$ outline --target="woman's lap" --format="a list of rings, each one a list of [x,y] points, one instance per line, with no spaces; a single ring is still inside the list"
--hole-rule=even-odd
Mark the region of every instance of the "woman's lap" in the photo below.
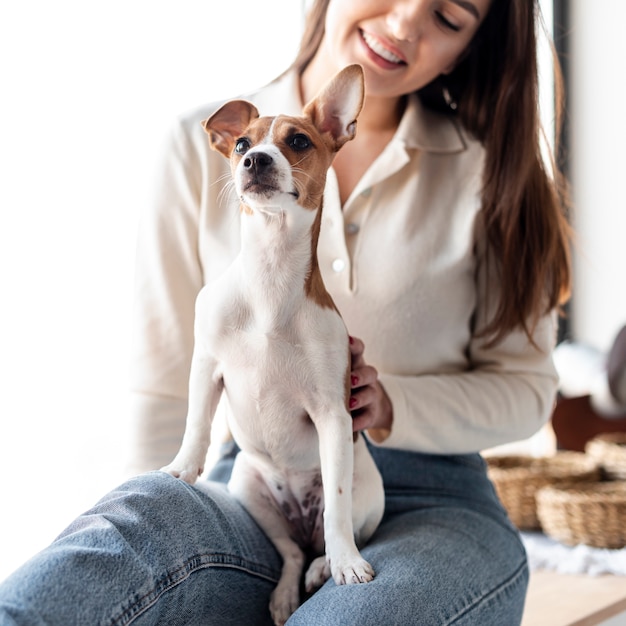
[[[466,510],[441,507],[405,513],[386,520],[363,552],[364,557],[372,564],[377,574],[375,579],[366,585],[337,587],[331,580],[294,614],[288,625],[315,624],[403,625],[443,626],[448,624],[486,626],[513,625],[520,622],[528,574],[522,549],[511,549],[510,540],[499,525],[479,514]]]
[[[8,616],[16,614],[15,624],[168,624],[271,624],[267,605],[280,571],[280,558],[263,533],[220,484],[210,483],[204,489],[192,488],[165,474],[152,473],[127,482],[74,522],[55,543],[0,586],[0,624],[12,624]],[[494,497],[481,465],[474,457],[432,457],[387,451],[375,453],[388,487],[387,512],[380,527],[363,553],[376,569],[376,578],[369,584],[337,587],[332,580],[303,604],[288,624],[423,624],[429,626],[448,624],[513,625],[520,619],[527,580],[526,559],[520,542]]]
[[[362,553],[375,569],[377,578],[366,585],[337,587],[331,580],[299,609],[288,623],[292,626],[304,624],[414,625],[435,626],[451,625],[460,626],[512,626],[521,620],[528,577],[526,556],[517,532],[510,523],[486,475],[484,462],[478,455],[434,456],[372,448],[372,452],[384,478],[386,490],[386,512],[382,523]]]

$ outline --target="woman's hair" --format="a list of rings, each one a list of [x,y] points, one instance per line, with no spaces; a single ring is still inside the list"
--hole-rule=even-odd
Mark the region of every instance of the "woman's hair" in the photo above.
[[[571,282],[569,243],[570,231],[566,216],[568,198],[565,182],[553,161],[546,164],[538,102],[537,25],[542,24],[538,0],[493,0],[491,7],[463,58],[450,75],[440,77],[419,92],[424,105],[456,115],[463,127],[483,144],[486,154],[482,191],[482,216],[490,251],[501,278],[501,296],[493,317],[479,333],[494,343],[515,327],[522,327],[530,339],[535,324],[540,316],[563,304],[569,296]],[[291,69],[301,73],[312,59],[324,35],[324,23],[329,0],[315,0],[310,9],[300,49]],[[557,135],[560,124],[563,94],[560,70],[555,61]],[[458,103],[455,111],[449,110],[443,96],[445,90]]]

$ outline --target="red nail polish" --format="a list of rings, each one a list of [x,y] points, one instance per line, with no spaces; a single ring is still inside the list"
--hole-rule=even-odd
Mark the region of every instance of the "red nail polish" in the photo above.
[[[357,402],[356,398],[352,397],[351,397],[349,401],[349,405],[351,409],[355,407],[357,403]]]
[[[351,383],[352,387],[356,387],[359,381],[358,377],[356,375],[352,375],[351,378]]]

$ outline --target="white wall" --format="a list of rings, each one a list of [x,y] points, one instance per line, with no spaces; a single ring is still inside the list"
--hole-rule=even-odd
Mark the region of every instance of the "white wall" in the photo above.
[[[301,25],[301,1],[273,0],[272,7],[256,0],[113,0],[98,3],[75,0],[22,0],[4,4],[0,29],[0,257],[0,579],[57,535],[69,521],[120,480],[126,435],[129,327],[137,219],[156,147],[175,115],[202,103],[258,87],[284,70],[296,51]]]
[[[617,331],[626,321],[626,193],[623,188],[626,178],[626,118],[623,110],[626,100],[626,82],[624,78],[626,43],[623,26],[626,20],[626,3],[622,0],[573,0],[570,4],[573,16],[572,33],[572,149],[573,163],[572,176],[575,206],[575,223],[578,239],[575,263],[575,280],[572,319],[575,338],[604,350],[609,348]]]

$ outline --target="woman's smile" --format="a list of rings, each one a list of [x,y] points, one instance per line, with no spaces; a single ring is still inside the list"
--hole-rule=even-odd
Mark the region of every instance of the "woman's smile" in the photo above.
[[[360,30],[361,39],[368,52],[370,53],[370,58],[385,66],[391,64],[393,70],[399,66],[406,66],[406,60],[400,56],[400,51],[393,51],[379,39],[376,36],[362,30]]]

